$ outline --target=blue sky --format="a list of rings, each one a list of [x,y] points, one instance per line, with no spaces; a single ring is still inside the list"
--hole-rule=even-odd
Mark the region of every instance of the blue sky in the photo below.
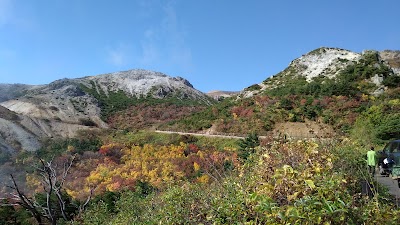
[[[338,0],[332,1],[310,0],[281,0],[277,1],[257,0],[239,1],[225,0],[43,0],[0,0],[0,83],[46,84],[60,78],[73,78],[138,68],[159,71],[171,76],[180,76],[186,78],[198,89],[205,92],[213,90],[240,90],[253,84],[259,83],[282,70],[294,59],[314,49],[322,46],[342,48],[358,52],[367,49],[383,50],[387,49],[400,50],[400,1],[396,0]]]

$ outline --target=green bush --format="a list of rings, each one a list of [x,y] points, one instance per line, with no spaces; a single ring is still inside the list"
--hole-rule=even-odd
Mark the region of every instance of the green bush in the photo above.
[[[389,88],[393,88],[400,87],[400,76],[394,75],[386,77],[383,81],[382,84],[389,87]]]
[[[260,90],[261,88],[261,86],[257,84],[254,84],[244,89],[247,91],[251,91]]]
[[[97,89],[95,83],[91,81],[91,88],[84,85],[80,85],[80,88],[86,93],[91,95],[97,99],[99,107],[101,108],[101,118],[105,121],[112,115],[117,112],[127,109],[132,105],[136,105],[141,103],[151,105],[155,105],[159,104],[168,103],[187,106],[188,105],[204,105],[209,104],[205,101],[199,100],[200,101],[189,99],[186,97],[182,97],[182,93],[179,92],[165,96],[161,99],[155,98],[150,95],[146,96],[130,96],[122,90],[116,92],[110,91],[106,94],[101,88]],[[207,102],[215,102],[210,97]]]
[[[67,152],[69,146],[73,146],[73,153],[81,154],[85,151],[96,151],[102,146],[102,141],[96,135],[91,137],[74,138],[66,139],[50,139],[46,140],[42,147],[34,153],[40,158],[48,160],[56,156],[58,156],[66,152]]]
[[[258,135],[255,133],[251,133],[244,139],[242,139],[238,141],[238,146],[239,146],[238,151],[238,155],[243,161],[247,160],[250,155],[255,153],[255,148],[260,145],[260,143]]]
[[[77,225],[81,224],[90,225],[109,224],[113,217],[113,214],[110,213],[107,208],[107,204],[103,201],[99,201],[98,203],[85,210],[85,212],[77,217],[74,221],[70,222],[72,223],[70,224]]]
[[[386,141],[400,137],[400,129],[398,125],[400,122],[400,113],[397,112],[398,108],[397,106],[392,107],[387,103],[379,103],[370,107],[358,117],[352,132],[353,136],[356,140],[373,141],[374,143],[381,144]]]
[[[29,213],[29,212],[24,209],[17,206],[11,206],[7,200],[3,199],[0,203],[0,225],[30,225],[34,222]]]
[[[365,179],[365,167],[364,156],[367,150],[363,147],[346,139],[341,141],[326,144],[322,143],[300,141],[296,142],[274,142],[267,146],[263,146],[251,155],[252,160],[208,184],[191,183],[187,181],[170,186],[163,190],[144,192],[147,187],[140,186],[134,191],[124,191],[115,203],[115,211],[109,210],[103,200],[89,208],[80,218],[83,224],[239,224],[374,224],[397,223],[400,219],[400,211],[387,200],[388,196],[382,188],[377,189],[375,197],[371,198],[361,195],[360,179]]]

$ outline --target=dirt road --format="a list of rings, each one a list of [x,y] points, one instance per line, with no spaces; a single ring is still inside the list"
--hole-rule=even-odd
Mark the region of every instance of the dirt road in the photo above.
[[[187,135],[199,136],[214,137],[225,138],[240,139],[244,139],[244,137],[227,135],[208,134],[207,133],[201,134],[203,133],[193,133],[183,132],[167,131],[155,130],[155,132],[160,133],[174,134]]]
[[[400,207],[400,189],[398,186],[397,180],[394,180],[390,177],[383,176],[378,173],[378,174],[375,175],[375,180],[381,184],[388,188],[388,192],[393,196],[394,196],[397,207]]]

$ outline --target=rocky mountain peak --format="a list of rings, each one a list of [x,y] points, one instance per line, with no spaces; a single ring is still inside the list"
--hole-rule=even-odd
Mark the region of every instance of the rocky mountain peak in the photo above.
[[[297,72],[303,76],[305,76],[307,81],[311,81],[315,77],[322,75],[327,75],[331,77],[335,76],[338,71],[343,68],[349,63],[358,60],[362,54],[355,53],[344,49],[323,47],[312,51],[291,62],[289,66],[297,69]]]
[[[0,84],[0,108],[0,124],[0,137],[4,137],[19,134],[22,139],[16,142],[22,143],[23,137],[28,137],[26,133],[30,133],[29,140],[51,137],[73,137],[78,130],[104,128],[108,127],[104,113],[116,112],[134,103],[135,99],[144,98],[173,98],[179,101],[196,101],[203,104],[211,104],[211,99],[203,93],[193,88],[189,81],[181,77],[171,77],[163,73],[138,69],[72,79],[60,79],[45,85],[35,86],[19,84],[18,85]],[[4,139],[0,144],[6,148],[9,152],[11,139]],[[13,133],[1,133],[6,127],[13,128]],[[37,141],[32,141],[32,146],[39,146]],[[30,144],[24,144],[20,146],[27,146]]]
[[[96,88],[100,89],[106,93],[113,92],[121,90],[131,95],[136,97],[148,95],[149,93],[154,91],[154,89],[161,86],[163,90],[168,92],[172,91],[181,90],[187,91],[193,94],[199,96],[204,94],[194,89],[190,82],[185,79],[181,77],[171,77],[165,74],[158,72],[139,69],[131,70],[93,76],[77,79],[78,82],[90,87],[95,84]]]
[[[321,79],[335,81],[341,73],[347,74],[358,77],[352,79],[363,79],[363,81],[374,85],[376,88],[369,93],[377,95],[381,93],[385,90],[384,81],[387,77],[391,77],[389,83],[393,83],[396,76],[400,76],[400,51],[385,50],[381,52],[373,50],[366,50],[361,53],[358,53],[343,49],[337,48],[321,47],[305,54],[291,62],[288,67],[279,73],[270,77],[260,84],[255,84],[243,90],[241,96],[246,97],[250,97],[266,90],[275,89],[286,85],[296,79],[304,79],[309,83],[318,78],[322,83]]]
[[[189,99],[196,99],[202,101],[208,101],[206,95],[196,89],[185,79],[181,77],[170,77],[163,73],[139,69],[131,70],[111,73],[74,79],[62,79],[54,81],[49,84],[35,87],[25,88],[19,99],[14,98],[12,99],[5,98],[7,101],[0,103],[5,107],[20,114],[32,116],[38,118],[52,120],[54,119],[70,123],[75,123],[79,124],[81,120],[91,118],[97,125],[104,126],[106,125],[100,121],[100,109],[97,105],[97,99],[93,96],[85,91],[83,87],[92,90],[100,95],[102,93],[108,96],[112,93],[122,92],[131,97],[151,96],[157,98],[163,98],[172,94],[179,94]]]

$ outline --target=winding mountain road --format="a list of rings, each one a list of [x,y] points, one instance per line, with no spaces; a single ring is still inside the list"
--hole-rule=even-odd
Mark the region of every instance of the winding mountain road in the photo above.
[[[216,134],[200,133],[195,133],[183,132],[169,131],[155,130],[155,132],[160,133],[174,134],[187,135],[199,136],[212,137],[225,138],[240,139],[244,139],[244,137],[231,135],[220,135]]]

